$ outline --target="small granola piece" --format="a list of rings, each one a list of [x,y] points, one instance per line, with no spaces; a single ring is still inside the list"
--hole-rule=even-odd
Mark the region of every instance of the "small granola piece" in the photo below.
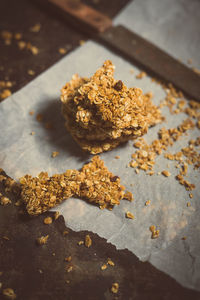
[[[101,270],[103,270],[107,269],[107,265],[105,264],[104,263],[101,267]]]
[[[191,193],[189,193],[189,197],[192,198],[193,198],[193,194]]]
[[[136,76],[137,79],[141,79],[147,76],[146,72],[143,71],[141,72],[137,75]]]
[[[116,157],[115,155],[115,159],[120,159],[120,156],[117,155]]]
[[[145,202],[145,206],[146,206],[150,205],[151,201],[152,200],[148,200]]]
[[[49,237],[49,235],[45,235],[47,236],[42,236],[39,238],[37,238],[37,242],[39,245],[43,245],[46,244]]]
[[[156,229],[156,227],[157,226],[153,225],[149,227],[149,229],[152,233],[152,234],[151,238],[154,239],[159,237],[160,230]]]
[[[35,135],[35,131],[33,131],[29,134],[31,135]]]
[[[35,75],[35,71],[34,71],[30,69],[26,72],[31,76]]]
[[[87,248],[91,247],[92,243],[92,239],[91,241],[90,235],[86,235],[85,238],[85,245]]]
[[[46,224],[47,225],[52,223],[52,218],[50,217],[46,217],[44,220],[44,224]]]
[[[16,40],[20,40],[22,38],[22,34],[20,33],[15,33],[14,37]]]
[[[126,218],[133,219],[134,219],[134,215],[130,212],[128,212],[130,211],[126,212]]]
[[[66,54],[67,52],[68,51],[64,48],[59,48],[59,50],[58,50],[60,54]]]
[[[37,23],[35,25],[30,28],[30,31],[35,33],[39,32],[41,28],[41,24]]]
[[[31,111],[30,110],[29,115],[33,116],[31,115],[34,115],[34,111]]]
[[[10,204],[11,202],[11,201],[8,197],[2,196],[0,194],[0,204],[4,206]]]
[[[14,300],[15,298],[16,300],[16,295],[13,289],[11,288],[7,288],[2,290],[4,291],[2,292],[4,296],[8,299]]]
[[[53,159],[54,158],[59,155],[59,152],[55,151],[53,151],[51,155]]]
[[[12,93],[9,89],[5,89],[0,93],[0,97],[3,99],[4,99],[10,96]]]
[[[69,256],[65,258],[65,261],[69,262],[73,259],[71,258],[73,257]]]
[[[134,200],[133,195],[131,192],[127,191],[126,191],[123,197],[125,199],[126,199],[131,202]]]
[[[26,42],[22,41],[19,41],[18,44],[19,49],[21,50],[25,49],[26,45]]]
[[[57,220],[60,215],[59,211],[56,211],[54,215],[54,219]]]
[[[187,202],[187,207],[190,207],[191,205],[191,203],[189,202]]]
[[[78,245],[83,245],[84,244],[84,240],[83,242],[82,240],[78,242]]]
[[[115,263],[109,258],[108,257],[107,264],[111,266],[115,266]]]
[[[111,288],[111,292],[115,294],[118,293],[119,288],[119,284],[117,283],[113,283]]]
[[[84,45],[85,43],[85,41],[84,40],[80,40],[79,42],[80,46]]]
[[[65,236],[69,233],[66,229],[64,232],[63,230],[63,236]]]
[[[0,290],[2,287],[2,283],[0,281]]]
[[[70,266],[66,266],[66,270],[68,273],[72,271],[73,271],[73,266],[71,264]]]
[[[164,170],[160,173],[166,177],[169,177],[171,174],[169,171],[165,170]]]

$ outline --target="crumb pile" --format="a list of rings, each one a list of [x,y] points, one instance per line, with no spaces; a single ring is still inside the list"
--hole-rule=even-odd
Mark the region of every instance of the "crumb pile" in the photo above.
[[[22,200],[25,202],[28,213],[32,215],[38,215],[61,203],[63,200],[73,196],[85,199],[98,205],[101,209],[105,208],[112,209],[114,205],[119,205],[121,199],[125,198],[125,187],[120,184],[120,179],[118,176],[114,176],[104,165],[104,163],[98,156],[94,156],[90,162],[84,165],[80,171],[74,170],[68,170],[62,174],[56,174],[50,177],[46,172],[41,172],[36,178],[29,175],[26,175],[20,179],[21,189],[22,189],[21,194]]]
[[[80,78],[77,74],[73,76],[71,81],[66,84],[63,88],[61,97],[62,105],[62,111],[66,121],[66,127],[76,141],[82,148],[82,149],[94,154],[113,149],[121,143],[133,138],[136,138],[146,133],[149,127],[161,121],[162,117],[158,108],[151,103],[151,95],[147,94],[144,96],[140,88],[127,88],[121,80],[116,80],[113,78],[114,66],[111,61],[107,60],[99,70],[90,78]]]

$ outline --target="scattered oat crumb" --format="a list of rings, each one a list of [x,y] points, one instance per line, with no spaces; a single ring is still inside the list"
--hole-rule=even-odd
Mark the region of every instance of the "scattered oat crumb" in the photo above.
[[[55,256],[57,254],[53,253],[52,252],[52,256]]]
[[[187,207],[190,207],[191,205],[191,203],[189,202],[187,202]]]
[[[139,169],[135,169],[135,173],[138,174],[139,174],[140,170],[139,172]]]
[[[59,211],[56,211],[54,214],[54,219],[57,220],[60,215]]]
[[[85,41],[84,40],[80,40],[79,42],[80,46],[84,45],[85,43]]]
[[[35,25],[30,28],[30,31],[35,33],[39,32],[41,28],[41,24],[37,23]]]
[[[0,204],[4,206],[11,203],[11,201],[8,197],[2,196],[0,194]]]
[[[63,230],[63,236],[67,235],[69,233],[66,229],[64,232]]]
[[[66,54],[67,52],[68,51],[64,48],[59,48],[59,50],[58,50],[60,54]]]
[[[70,283],[70,280],[68,280],[64,281],[68,284]]]
[[[22,38],[22,34],[20,33],[15,33],[14,37],[16,40],[20,40]]]
[[[10,96],[12,93],[9,89],[5,89],[0,93],[0,97],[3,99],[4,99]]]
[[[41,275],[42,273],[44,272],[40,269],[38,270]]]
[[[35,135],[35,132],[33,131],[29,134],[31,135]]]
[[[166,177],[169,177],[171,174],[169,171],[165,170],[164,170],[160,173]]]
[[[40,122],[43,120],[43,115],[41,114],[37,114],[36,119],[39,123]]]
[[[37,238],[37,242],[39,245],[43,245],[46,244],[49,237],[49,235],[45,235],[47,236],[42,236],[39,238]]]
[[[9,242],[10,238],[6,236],[5,236],[1,237],[5,240],[8,240]]]
[[[30,69],[26,72],[31,76],[35,75],[35,71],[34,71]]]
[[[111,289],[112,293],[116,294],[117,293],[118,293],[119,288],[119,284],[117,283],[113,283]]]
[[[123,198],[131,202],[134,200],[133,195],[131,192],[127,191],[124,195],[124,197]]]
[[[0,290],[2,287],[2,283],[0,281]]]
[[[69,265],[71,266],[66,266],[66,270],[68,273],[72,271],[73,270],[73,266]]]
[[[185,235],[183,238],[182,236],[182,240],[186,240],[187,238]]]
[[[146,206],[150,205],[151,201],[152,200],[148,200],[145,202],[145,206]]]
[[[21,50],[25,49],[26,45],[27,44],[23,41],[19,41],[18,44],[19,49]]]
[[[46,217],[44,220],[44,224],[48,225],[52,223],[52,218],[50,217]]]
[[[115,263],[109,258],[108,257],[107,264],[111,266],[115,266]]]
[[[128,212],[130,211],[126,212],[126,218],[133,219],[134,219],[134,215],[130,212]]]
[[[84,240],[83,242],[82,240],[78,242],[78,245],[83,245],[84,244]]]
[[[51,155],[53,159],[54,158],[59,155],[59,152],[55,151],[53,151]]]
[[[193,194],[191,192],[189,195],[190,198],[193,198]]]
[[[120,156],[115,156],[115,159],[120,159]]]
[[[2,292],[4,296],[8,299],[14,300],[15,298],[16,300],[16,295],[13,289],[11,288],[7,288],[2,290],[4,291]]]
[[[143,71],[141,72],[137,75],[136,76],[137,79],[141,79],[145,77],[146,77],[147,73],[146,75],[146,72]]]
[[[37,55],[39,53],[39,49],[35,46],[32,46],[31,44],[30,51],[31,51],[33,55]]]
[[[21,200],[19,200],[15,202],[15,206],[19,207],[22,203]]]
[[[149,227],[149,229],[152,233],[152,234],[151,238],[154,239],[159,237],[160,230],[157,230],[155,225],[153,225]]]
[[[92,242],[92,241],[90,237],[90,235],[86,235],[85,238],[85,246],[89,248],[90,246],[91,248]]]
[[[69,262],[73,259],[71,258],[73,257],[69,256],[65,258],[65,261]]]
[[[33,116],[31,115],[34,115],[34,111],[31,111],[30,110],[29,115]]]
[[[107,265],[105,264],[104,263],[101,267],[101,270],[103,270],[107,269]]]

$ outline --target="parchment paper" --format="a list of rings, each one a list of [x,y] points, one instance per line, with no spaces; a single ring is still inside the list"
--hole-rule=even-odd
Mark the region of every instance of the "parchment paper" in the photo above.
[[[131,154],[135,151],[132,140],[129,143],[110,152],[104,153],[101,156],[109,170],[121,177],[121,181],[134,195],[135,201],[131,203],[125,200],[121,201],[120,206],[116,207],[112,211],[102,210],[79,199],[70,198],[57,208],[64,215],[67,225],[74,230],[90,230],[105,238],[119,249],[127,248],[135,254],[142,260],[149,260],[153,265],[169,274],[185,286],[200,290],[200,230],[199,217],[200,205],[199,172],[189,168],[187,179],[196,185],[193,199],[189,199],[189,193],[174,178],[178,171],[174,166],[174,162],[166,160],[161,156],[157,157],[155,169],[156,175],[148,176],[142,171],[137,175],[132,168],[126,167],[131,159]],[[41,171],[48,171],[50,175],[56,172],[62,172],[69,168],[80,168],[90,157],[80,149],[65,130],[63,117],[60,112],[59,91],[66,81],[70,80],[72,74],[77,73],[83,76],[90,76],[107,59],[111,59],[116,66],[115,77],[122,80],[129,86],[141,87],[144,92],[153,91],[155,104],[159,104],[164,96],[163,90],[148,77],[140,81],[134,77],[140,70],[118,56],[92,41],[88,41],[87,43],[62,59],[56,64],[25,87],[0,104],[0,166],[12,177],[17,179],[26,173],[36,175]],[[172,116],[169,112],[167,107],[161,111],[166,116],[167,121],[150,129],[145,137],[146,141],[150,142],[157,137],[158,129],[164,126],[168,128],[175,127],[187,116],[183,114]],[[187,144],[188,139],[196,138],[200,132],[196,129],[184,136],[168,150],[174,153]],[[160,235],[158,239],[152,240],[149,225],[156,225],[160,230]],[[164,169],[168,170],[173,174],[169,178],[156,174]],[[51,130],[47,130],[43,124],[47,121],[52,121],[55,127]],[[129,209],[135,216],[134,220],[125,219],[125,213]],[[44,116],[44,121],[40,123],[36,121],[35,117],[39,112]],[[59,151],[60,155],[55,158],[51,158],[52,151]],[[31,110],[36,111],[34,116],[28,115]],[[150,206],[145,206],[146,200],[151,200]],[[191,207],[185,206],[188,201],[192,203]],[[117,155],[121,157],[117,160],[113,157]],[[185,242],[180,238],[187,236]],[[130,69],[134,69],[135,73],[131,74]],[[35,135],[30,135],[31,131],[35,131]]]

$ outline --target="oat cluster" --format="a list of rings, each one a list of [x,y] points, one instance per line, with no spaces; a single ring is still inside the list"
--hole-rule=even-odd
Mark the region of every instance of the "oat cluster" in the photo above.
[[[21,196],[26,206],[27,211],[31,215],[38,215],[61,203],[63,200],[73,196],[81,198],[98,205],[101,209],[105,208],[112,209],[114,205],[120,205],[120,200],[124,198],[125,192],[124,193],[125,188],[120,183],[120,179],[118,176],[114,176],[104,165],[104,163],[98,156],[94,156],[90,162],[84,165],[80,171],[74,170],[68,170],[62,174],[56,174],[50,177],[46,172],[41,172],[36,178],[29,175],[26,175],[20,179],[21,189]],[[129,191],[128,196],[129,199],[134,199],[132,198]]]
[[[116,80],[113,78],[114,66],[111,61],[107,60],[99,70],[90,78],[82,78],[75,74],[71,80],[63,87],[61,96],[62,106],[62,112],[66,121],[66,127],[76,141],[82,148],[82,149],[94,154],[110,150],[116,147],[121,143],[133,138],[136,138],[146,133],[149,127],[161,121],[162,117],[158,108],[152,104],[151,100],[152,94],[143,95],[141,89],[137,88],[127,88],[121,80]]]

